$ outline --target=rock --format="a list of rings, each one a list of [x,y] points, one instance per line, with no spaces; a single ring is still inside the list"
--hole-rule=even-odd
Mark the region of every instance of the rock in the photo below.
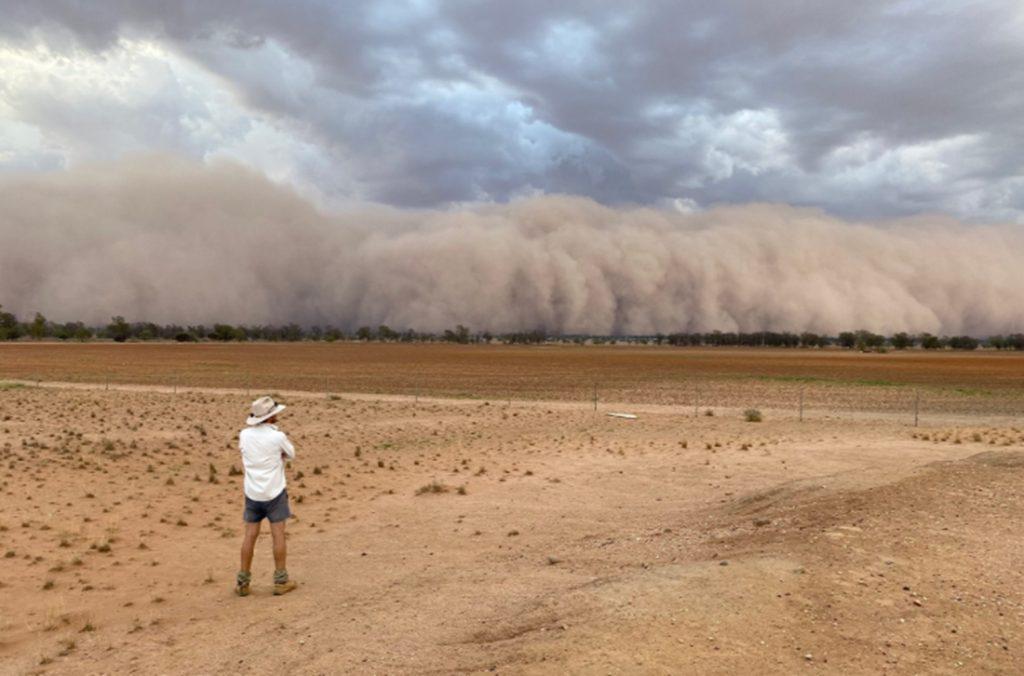
[[[548,565],[555,565],[562,562],[562,559],[559,558],[554,556],[549,556],[548,555],[547,560]]]
[[[726,560],[723,560],[719,562],[720,567],[721,566],[728,566],[729,564],[730,563]]]
[[[762,527],[771,524],[771,520],[766,518],[757,518],[753,520],[754,527]]]
[[[811,661],[813,660],[813,656],[811,653],[807,653],[804,655],[804,659],[807,661]]]

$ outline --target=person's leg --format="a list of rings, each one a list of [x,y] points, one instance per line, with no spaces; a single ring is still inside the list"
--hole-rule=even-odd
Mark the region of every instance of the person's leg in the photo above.
[[[255,545],[259,535],[262,521],[252,522],[245,521],[244,524],[244,534],[240,557],[240,568],[236,578],[236,593],[240,596],[246,596],[249,592],[249,587],[251,580],[251,565],[254,554]]]
[[[271,522],[270,527],[273,543],[273,554],[276,570],[286,570],[286,546],[285,529],[286,521],[280,521],[275,523]]]
[[[286,566],[286,548],[285,519],[277,522],[271,522],[270,527],[273,543],[273,552],[275,564],[274,581],[274,594],[279,595],[295,589],[296,583],[289,579]]]
[[[241,549],[240,566],[240,570],[244,572],[251,572],[251,565],[254,554],[255,545],[260,533],[261,526],[261,522],[251,523],[245,521],[244,528],[244,535]]]

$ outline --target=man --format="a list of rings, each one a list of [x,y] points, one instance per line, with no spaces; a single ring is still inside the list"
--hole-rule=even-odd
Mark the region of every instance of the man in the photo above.
[[[240,597],[250,594],[251,566],[256,542],[264,517],[270,522],[275,566],[273,595],[285,594],[296,588],[297,583],[289,579],[286,567],[285,521],[291,515],[287,496],[284,462],[295,457],[295,449],[285,434],[275,426],[278,414],[287,407],[265,396],[254,401],[244,429],[239,433],[239,444],[245,473],[244,482],[245,507],[243,515],[244,525],[244,537],[241,550],[241,563],[235,590]]]

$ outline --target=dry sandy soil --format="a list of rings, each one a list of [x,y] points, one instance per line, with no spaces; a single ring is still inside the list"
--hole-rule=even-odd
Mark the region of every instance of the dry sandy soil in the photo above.
[[[0,673],[421,673],[425,672],[574,673],[1018,673],[1024,669],[1024,546],[1017,533],[1024,518],[1024,428],[1012,418],[927,416],[916,429],[903,418],[823,414],[798,422],[791,412],[766,410],[763,423],[745,423],[738,408],[715,406],[713,417],[657,402],[591,406],[582,402],[382,397],[291,392],[284,382],[276,393],[290,405],[281,422],[299,450],[288,477],[295,518],[289,522],[289,568],[301,587],[286,597],[272,597],[269,537],[258,543],[253,596],[233,597],[242,501],[236,436],[248,405],[246,391],[0,386]],[[998,377],[966,383],[935,374],[935,386],[1009,388]],[[24,377],[10,351],[0,351],[0,377]],[[85,380],[73,369],[52,367],[51,380]],[[754,380],[733,382],[737,403]],[[617,410],[636,412],[637,421],[607,417]]]

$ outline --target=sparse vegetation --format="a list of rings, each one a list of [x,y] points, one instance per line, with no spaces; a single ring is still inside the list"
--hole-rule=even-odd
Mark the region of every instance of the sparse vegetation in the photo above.
[[[42,340],[48,338],[83,341],[97,339],[117,342],[162,340],[189,343],[204,341],[221,342],[265,341],[276,342],[318,341],[331,342],[342,340],[365,342],[403,343],[422,342],[530,344],[554,343],[599,345],[625,343],[675,346],[742,347],[767,347],[817,349],[833,346],[874,352],[890,347],[901,351],[918,345],[924,349],[974,350],[983,345],[992,349],[1024,350],[1024,334],[996,335],[984,339],[968,336],[937,337],[927,333],[916,335],[901,331],[888,337],[863,330],[847,331],[831,336],[808,332],[727,332],[685,333],[621,336],[579,334],[569,335],[552,335],[541,329],[495,334],[485,331],[475,331],[461,324],[437,333],[420,331],[410,328],[399,330],[383,325],[376,328],[362,326],[349,333],[332,326],[301,326],[293,323],[282,325],[235,325],[220,323],[184,327],[176,324],[160,325],[146,321],[129,322],[122,316],[114,316],[106,326],[89,327],[79,321],[56,323],[37,312],[30,321],[19,321],[18,317],[0,308],[0,340]]]
[[[451,490],[450,487],[435,480],[417,489],[415,493],[416,495],[435,494],[447,493]]]

